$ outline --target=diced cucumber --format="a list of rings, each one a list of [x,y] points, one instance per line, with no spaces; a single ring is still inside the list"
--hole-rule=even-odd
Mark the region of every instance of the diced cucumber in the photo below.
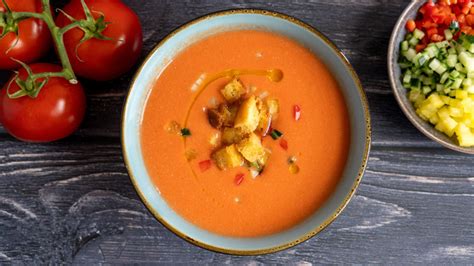
[[[418,29],[415,29],[413,32],[413,37],[419,40],[421,40],[425,35],[426,34],[422,31]]]
[[[466,73],[466,71],[462,64],[460,63],[456,63],[455,68],[456,70],[462,73]]]
[[[415,37],[413,37],[407,42],[412,46],[416,46],[419,42],[420,40]]]
[[[440,82],[442,84],[444,84],[449,77],[449,74],[447,73],[443,73],[445,74],[441,75]]]
[[[449,54],[446,60],[446,64],[450,67],[452,68],[455,67],[455,66],[458,61],[457,55],[453,54]]]
[[[437,47],[441,49],[441,48],[445,48],[449,46],[449,42],[447,41],[441,41],[443,42],[438,42],[435,44],[436,46]]]
[[[447,65],[443,64],[442,64],[434,71],[436,72],[440,75],[441,75],[446,72],[448,68]]]
[[[472,72],[474,71],[474,57],[468,53],[466,52],[461,52],[459,55],[459,60],[463,65],[465,68],[467,73]]]
[[[458,71],[454,70],[448,75],[452,78],[455,79],[459,77],[460,75],[460,73]]]
[[[445,37],[446,41],[447,39],[448,41],[453,39],[453,35],[451,31],[448,29],[447,28],[444,32]]]
[[[422,89],[423,94],[427,95],[428,94],[431,92],[431,88],[427,86],[424,86]]]
[[[402,42],[401,45],[401,51],[407,51],[409,49],[409,45],[408,40],[407,42],[406,40]]]
[[[463,79],[455,79],[452,85],[451,86],[452,89],[459,89],[461,86]]]
[[[407,73],[409,72],[405,73],[404,77],[403,78],[403,83],[410,83],[411,79],[411,73]]]
[[[441,66],[441,62],[437,59],[435,59],[437,58],[433,59],[429,65],[430,68],[434,71],[435,71]]]
[[[403,55],[407,60],[412,61],[413,59],[416,55],[417,54],[415,49],[411,48],[410,47],[407,51],[403,52]]]

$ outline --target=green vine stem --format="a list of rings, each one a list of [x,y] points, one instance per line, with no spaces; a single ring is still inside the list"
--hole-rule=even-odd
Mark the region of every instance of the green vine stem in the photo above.
[[[73,70],[67,54],[63,39],[64,34],[69,30],[79,26],[79,22],[74,22],[63,28],[60,28],[55,24],[49,0],[42,0],[42,7],[43,9],[42,13],[26,12],[11,12],[11,17],[16,23],[22,20],[30,18],[34,18],[43,20],[50,30],[53,41],[56,47],[58,56],[61,62],[63,69],[61,72],[53,73],[39,73],[30,75],[28,79],[36,80],[41,78],[54,77],[62,77],[66,79],[73,84],[77,84],[78,82]]]
[[[40,89],[44,86],[45,82],[35,82],[39,79],[46,79],[53,77],[61,77],[66,79],[72,84],[77,84],[78,82],[69,59],[64,42],[64,34],[70,30],[77,27],[84,31],[84,36],[80,43],[81,44],[89,39],[94,38],[107,40],[108,38],[102,35],[102,31],[107,27],[108,23],[105,22],[103,16],[95,20],[86,4],[84,0],[81,0],[86,18],[83,20],[76,20],[63,12],[72,22],[63,28],[59,27],[55,24],[49,0],[42,0],[42,6],[43,10],[41,13],[27,12],[15,12],[10,10],[7,5],[5,0],[2,1],[7,11],[0,12],[0,30],[3,30],[3,36],[10,32],[18,33],[18,23],[24,19],[33,18],[40,19],[45,22],[49,29],[60,61],[63,68],[61,72],[32,73],[26,65],[20,62],[20,65],[28,71],[28,76],[26,80],[22,80],[17,76],[15,81],[20,87],[23,92],[19,93],[9,94],[10,98],[17,98],[27,95],[34,98],[38,95]],[[29,84],[27,87],[23,84]],[[33,88],[30,87],[32,83]]]

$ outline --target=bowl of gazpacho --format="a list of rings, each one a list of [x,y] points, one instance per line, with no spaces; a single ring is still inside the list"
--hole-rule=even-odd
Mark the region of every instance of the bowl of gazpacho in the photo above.
[[[367,101],[356,73],[341,52],[324,36],[314,28],[294,18],[274,12],[247,9],[219,12],[199,18],[177,29],[158,44],[139,69],[131,85],[123,112],[122,139],[124,159],[132,181],[139,195],[152,214],[170,230],[190,242],[208,249],[225,253],[246,255],[269,253],[290,247],[309,239],[331,223],[346,206],[360,182],[366,166],[370,145],[370,120]]]

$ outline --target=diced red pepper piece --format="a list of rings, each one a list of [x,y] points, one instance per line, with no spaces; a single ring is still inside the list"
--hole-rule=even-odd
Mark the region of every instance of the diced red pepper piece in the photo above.
[[[235,176],[235,180],[234,181],[237,186],[241,184],[243,182],[245,175],[246,174],[240,173]]]
[[[199,167],[202,173],[203,172],[204,172],[210,169],[212,164],[211,160],[205,160],[200,162],[199,163]]]
[[[415,46],[415,49],[417,53],[425,49],[427,46],[426,44],[419,44]]]
[[[411,20],[408,20],[406,24],[406,28],[409,32],[413,32],[415,30],[416,26],[416,24],[414,20],[413,19],[409,19]]]
[[[301,116],[301,109],[299,105],[294,105],[293,108],[293,114],[295,121],[296,121],[300,120]]]
[[[288,143],[285,139],[281,139],[279,143],[282,149],[283,148],[284,150],[288,150]]]

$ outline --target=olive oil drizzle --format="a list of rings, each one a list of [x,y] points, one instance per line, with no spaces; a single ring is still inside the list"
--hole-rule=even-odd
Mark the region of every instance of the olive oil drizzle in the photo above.
[[[201,85],[198,87],[190,105],[188,108],[185,119],[183,125],[184,128],[187,128],[188,121],[193,107],[200,95],[204,92],[208,85],[217,80],[223,78],[236,78],[240,76],[246,75],[263,76],[267,77],[270,81],[275,82],[280,82],[283,78],[283,72],[279,69],[258,70],[246,69],[230,69],[210,75],[206,75]],[[183,138],[184,144],[186,148],[186,138]]]

